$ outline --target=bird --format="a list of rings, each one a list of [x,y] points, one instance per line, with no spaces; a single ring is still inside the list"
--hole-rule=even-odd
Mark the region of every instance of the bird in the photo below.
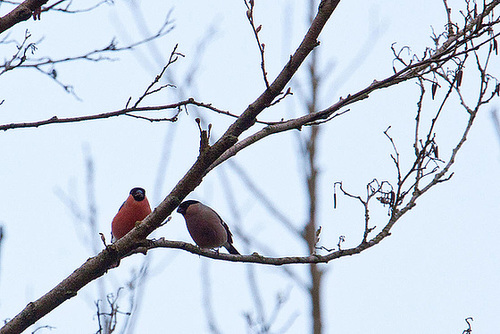
[[[131,230],[134,228],[137,221],[141,221],[151,213],[151,208],[144,189],[139,187],[136,187],[131,190],[127,199],[121,206],[114,218],[113,218],[111,226],[112,234],[112,242],[113,242],[121,238]]]
[[[230,254],[241,255],[233,246],[232,234],[230,231],[228,226],[214,210],[198,201],[194,200],[188,200],[181,203],[176,211],[184,216],[189,233],[196,244],[201,248],[218,248],[222,246],[225,247]]]

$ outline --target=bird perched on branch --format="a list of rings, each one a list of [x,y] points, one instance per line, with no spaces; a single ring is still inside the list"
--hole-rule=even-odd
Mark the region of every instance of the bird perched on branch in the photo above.
[[[231,233],[228,226],[214,210],[198,201],[192,200],[187,200],[179,205],[177,212],[182,214],[184,216],[188,230],[192,238],[199,247],[204,248],[218,248],[222,246],[225,247],[230,254],[240,254],[234,247]]]
[[[135,227],[136,222],[141,221],[152,212],[144,188],[136,187],[131,190],[127,199],[122,205],[112,221],[112,240],[113,242],[121,238]]]

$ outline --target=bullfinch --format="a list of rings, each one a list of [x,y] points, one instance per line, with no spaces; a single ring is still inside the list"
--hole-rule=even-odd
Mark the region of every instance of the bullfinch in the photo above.
[[[135,227],[135,223],[142,220],[151,213],[151,208],[143,188],[136,187],[131,190],[127,199],[122,205],[112,221],[112,240],[113,242],[121,238]]]
[[[230,254],[240,254],[234,247],[231,233],[228,226],[214,210],[196,200],[187,200],[179,205],[177,212],[184,216],[188,230],[192,238],[199,247],[204,248],[218,248],[222,246],[225,247]]]

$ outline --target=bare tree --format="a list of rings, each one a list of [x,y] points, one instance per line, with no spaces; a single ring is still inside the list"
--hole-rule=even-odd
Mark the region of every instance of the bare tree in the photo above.
[[[55,287],[39,299],[32,302],[0,329],[0,333],[19,333],[76,294],[84,286],[105,274],[111,268],[118,266],[123,259],[135,253],[144,253],[157,248],[176,248],[208,258],[224,261],[274,265],[307,264],[310,269],[311,283],[309,287],[311,296],[314,333],[321,333],[321,272],[316,265],[360,253],[376,245],[389,236],[394,225],[415,206],[422,195],[452,177],[451,169],[472,127],[480,109],[491,102],[499,93],[500,85],[489,71],[491,60],[497,49],[495,29],[500,21],[500,16],[493,14],[500,0],[494,0],[482,5],[467,1],[459,24],[453,21],[447,1],[443,1],[448,16],[447,29],[441,34],[433,36],[434,44],[425,49],[422,54],[413,54],[409,47],[393,48],[394,62],[393,73],[341,98],[320,110],[315,102],[316,88],[318,77],[314,66],[310,66],[312,96],[305,111],[299,116],[287,119],[282,115],[272,122],[258,119],[263,111],[276,105],[291,95],[290,81],[319,44],[319,36],[340,1],[322,0],[298,48],[274,79],[270,78],[266,68],[265,45],[260,38],[261,26],[254,21],[254,0],[246,1],[247,13],[261,56],[261,71],[265,87],[260,96],[240,114],[224,110],[210,104],[190,99],[171,104],[143,106],[147,98],[169,87],[159,82],[167,70],[182,54],[174,49],[167,64],[139,98],[128,102],[126,108],[117,111],[71,118],[56,118],[28,123],[11,123],[0,126],[1,130],[36,127],[52,124],[100,119],[123,115],[151,121],[176,121],[178,113],[190,104],[235,120],[214,143],[210,144],[210,124],[207,129],[200,126],[200,142],[197,160],[153,212],[124,237],[113,244],[107,245],[99,254],[89,259]],[[147,236],[162,224],[186,196],[199,186],[208,173],[244,149],[272,134],[309,128],[305,149],[309,161],[307,177],[309,200],[309,217],[302,236],[308,247],[308,255],[295,254],[285,257],[269,257],[255,252],[250,255],[230,255],[203,249],[188,243],[163,239],[148,241]],[[333,184],[335,201],[340,194],[358,201],[363,207],[363,233],[356,246],[344,248],[342,235],[337,245],[318,247],[318,241],[321,234],[316,214],[317,197],[316,193],[317,167],[315,159],[317,138],[321,126],[350,111],[348,107],[356,103],[363,103],[372,93],[409,81],[416,82],[420,90],[416,107],[411,159],[401,156],[398,142],[387,128],[385,134],[393,149],[391,158],[396,171],[395,182],[375,179],[366,185],[365,195],[354,194],[341,182]],[[440,147],[436,135],[445,107],[450,106],[461,111],[468,117],[452,149],[443,151]],[[478,78],[473,99],[461,90],[465,73]],[[371,222],[370,209],[375,205],[388,207],[388,218],[384,221]],[[144,112],[171,109],[174,116],[166,118],[152,118]],[[250,129],[255,131],[243,138],[244,132]],[[452,104],[452,97],[458,100],[458,106]],[[298,229],[291,224],[290,229]]]

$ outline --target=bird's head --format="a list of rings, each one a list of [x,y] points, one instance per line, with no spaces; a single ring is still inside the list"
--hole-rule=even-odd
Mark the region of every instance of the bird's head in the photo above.
[[[177,212],[183,215],[187,212],[188,207],[193,204],[199,203],[199,201],[193,200],[188,200],[183,202],[178,206]]]
[[[145,199],[146,195],[145,196],[145,191],[143,188],[137,187],[135,188],[133,188],[130,192],[130,196],[131,194],[134,199],[134,200],[138,201],[142,201]]]

